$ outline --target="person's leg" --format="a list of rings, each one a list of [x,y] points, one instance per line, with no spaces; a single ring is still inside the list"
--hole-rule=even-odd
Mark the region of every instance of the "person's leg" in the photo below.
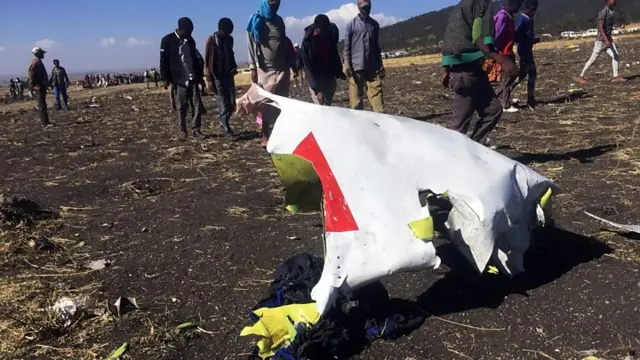
[[[335,77],[331,76],[326,79],[325,88],[325,98],[326,104],[327,106],[331,106],[333,102],[333,100],[337,87],[337,81]]]
[[[46,99],[47,89],[43,87],[41,87],[38,91],[37,98],[37,102],[39,114],[40,121],[43,126],[46,126],[50,124],[48,115]]]
[[[226,80],[217,78],[216,77],[214,85],[216,88],[218,93],[216,97],[218,107],[220,126],[224,132],[230,132],[229,120],[230,114],[229,103],[230,101],[229,96],[230,94],[227,87]]]
[[[537,78],[537,67],[534,61],[533,63],[527,64],[526,69],[528,78],[527,87],[528,101],[528,105],[535,106],[536,102],[535,90],[535,86]]]
[[[383,94],[382,83],[382,79],[378,76],[376,72],[367,72],[366,77],[367,94],[369,102],[373,108],[374,112],[379,113],[385,113]]]
[[[67,92],[66,85],[61,85],[60,90],[62,94],[62,98],[64,106],[64,109],[68,109],[68,97]]]
[[[183,136],[187,136],[187,129],[186,118],[188,113],[189,107],[189,100],[187,90],[185,87],[180,86],[176,86],[176,96],[178,112],[179,128],[180,131]]]
[[[454,130],[463,134],[467,134],[471,122],[472,116],[475,111],[473,99],[470,86],[473,79],[470,77],[467,79],[469,73],[461,71],[452,71],[450,74],[450,86],[454,91],[453,109],[452,113],[451,122],[449,129]]]
[[[353,73],[351,77],[348,78],[349,84],[349,93],[350,105],[351,109],[362,110],[364,109],[364,102],[363,102],[365,82],[363,72],[359,71]]]
[[[606,50],[608,55],[612,58],[613,77],[615,78],[619,78],[619,53],[615,44],[616,43],[612,43],[612,46]]]
[[[58,111],[59,110],[61,109],[60,96],[60,87],[61,86],[58,85],[54,86],[54,99],[55,107]]]
[[[596,41],[594,47],[592,54],[590,58],[585,65],[581,74],[580,75],[581,79],[584,76],[589,69],[595,62],[599,56],[601,52],[605,49],[606,45],[602,42],[600,41]]]
[[[177,110],[176,99],[176,92],[177,90],[175,85],[174,84],[170,84],[169,91],[169,95],[172,109],[175,111]]]
[[[478,113],[479,118],[475,125],[474,129],[471,135],[471,139],[481,144],[485,144],[489,133],[494,129],[500,120],[503,112],[503,108],[490,83],[486,73],[480,71],[473,74],[476,79],[473,90],[474,104],[475,109]]]
[[[201,128],[201,124],[202,108],[201,110],[202,102],[199,88],[196,84],[195,86],[189,86],[188,91],[189,89],[189,97],[192,101],[193,110],[192,129],[193,133],[200,132]]]

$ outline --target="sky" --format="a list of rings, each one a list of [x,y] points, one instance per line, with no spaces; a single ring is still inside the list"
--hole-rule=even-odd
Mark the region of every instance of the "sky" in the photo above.
[[[151,68],[159,66],[159,45],[161,38],[177,27],[177,19],[183,16],[191,17],[195,25],[194,38],[201,53],[208,35],[216,31],[218,20],[222,17],[230,17],[234,23],[235,52],[239,63],[247,59],[246,25],[251,14],[257,11],[261,0],[192,0],[181,2],[173,0],[155,0],[149,3],[130,0],[87,1],[83,0],[57,0],[53,2],[41,0],[21,1],[0,0],[2,4],[2,24],[5,30],[0,33],[0,75],[18,75],[26,73],[31,56],[31,48],[38,46],[48,51],[44,63],[50,68],[52,59],[59,59],[69,73]],[[348,20],[358,13],[355,1],[341,0],[306,1],[302,0],[283,0],[278,14],[283,17],[287,26],[287,34],[293,42],[299,42],[303,35],[303,29],[312,23],[316,14],[325,13],[342,29]],[[383,27],[420,14],[454,4],[457,0],[372,0],[372,15]]]

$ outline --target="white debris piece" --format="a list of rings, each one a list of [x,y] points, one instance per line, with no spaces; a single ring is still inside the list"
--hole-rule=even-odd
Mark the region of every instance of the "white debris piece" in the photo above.
[[[604,219],[585,211],[585,215],[586,214],[591,217],[609,225],[618,230],[627,233],[635,233],[640,234],[640,225],[626,225],[617,223]]]
[[[430,191],[434,194],[444,194],[453,207],[445,224],[448,228],[448,237],[478,272],[483,272],[491,259],[498,266],[500,273],[509,275],[524,272],[523,258],[530,244],[533,229],[548,216],[538,211],[539,204],[545,211],[551,195],[560,192],[549,180],[531,169],[456,132],[440,126],[398,116],[317,105],[273,95],[253,85],[245,97],[238,102],[238,112],[252,112],[258,106],[276,106],[281,110],[267,147],[287,189],[317,183],[324,197],[325,261],[322,277],[311,292],[321,315],[332,305],[340,291],[347,292],[395,273],[421,270],[438,267],[441,261],[436,254],[432,214],[421,196]],[[299,200],[313,191],[300,191]],[[267,98],[275,103],[263,105]],[[287,202],[288,206],[298,206],[296,202]],[[331,119],[331,126],[327,126],[327,119]]]

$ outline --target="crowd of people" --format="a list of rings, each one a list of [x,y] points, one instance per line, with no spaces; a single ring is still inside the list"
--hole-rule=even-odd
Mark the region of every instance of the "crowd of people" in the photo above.
[[[443,86],[453,91],[453,113],[450,128],[465,134],[469,131],[473,114],[478,113],[478,119],[469,138],[489,146],[488,136],[500,120],[503,113],[519,111],[512,104],[511,96],[516,86],[527,79],[527,105],[536,107],[535,87],[537,71],[533,48],[540,40],[535,36],[533,19],[538,7],[538,0],[506,0],[504,7],[493,17],[490,0],[460,0],[448,20],[442,47]],[[339,29],[327,15],[319,14],[305,30],[301,44],[293,44],[287,35],[285,21],[278,14],[281,0],[260,0],[260,8],[251,16],[246,28],[248,43],[248,59],[252,82],[273,94],[288,97],[293,83],[302,85],[305,79],[313,102],[331,107],[338,80],[348,81],[350,108],[363,110],[365,94],[375,112],[384,113],[383,81],[386,75],[379,40],[380,25],[371,16],[371,0],[357,0],[359,13],[347,23],[344,36],[344,51],[338,51]],[[163,82],[164,89],[169,89],[171,105],[177,113],[180,138],[191,135],[198,139],[208,138],[201,131],[202,117],[206,112],[201,96],[205,88],[215,94],[218,102],[220,127],[223,134],[234,134],[229,121],[236,107],[236,89],[234,77],[237,73],[233,36],[234,24],[228,17],[220,19],[217,31],[207,38],[204,57],[200,53],[193,38],[194,24],[188,17],[179,19],[177,28],[161,40],[160,73],[153,69],[143,74],[86,75],[85,82],[89,87],[114,85],[138,82]],[[605,6],[598,16],[598,35],[593,54],[577,81],[586,82],[585,73],[601,53],[606,51],[613,59],[614,81],[623,81],[618,72],[619,56],[612,37],[616,0],[604,0]],[[36,47],[29,73],[30,89],[47,89],[48,83],[43,63],[44,51]],[[278,115],[278,109],[266,106],[255,118],[265,147]],[[48,124],[43,92],[38,97],[44,125]],[[516,43],[519,60],[517,67],[514,49]],[[186,125],[191,107],[191,127]],[[517,21],[514,17],[522,9]]]
[[[147,70],[143,73],[115,73],[89,74],[85,75],[84,80],[78,84],[85,88],[92,88],[113,86],[142,83],[146,83],[148,88],[152,80],[158,88],[159,76],[155,69],[150,70]]]

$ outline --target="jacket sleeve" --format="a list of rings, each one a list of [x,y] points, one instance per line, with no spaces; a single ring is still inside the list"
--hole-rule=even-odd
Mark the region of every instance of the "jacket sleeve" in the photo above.
[[[71,84],[70,80],[66,71],[66,69],[62,68],[62,70],[64,74],[64,78],[67,86],[69,86]]]
[[[251,70],[257,69],[258,59],[256,51],[257,44],[256,43],[252,36],[247,32],[248,54],[248,58],[249,66]]]
[[[345,31],[344,49],[343,56],[343,62],[347,68],[352,68],[352,56],[351,51],[353,31],[352,26],[352,21],[347,23]]]
[[[33,87],[36,85],[34,81],[35,81],[35,67],[33,63],[34,62],[32,62],[29,67],[28,72],[28,85],[29,87]]]
[[[160,53],[160,70],[162,78],[166,82],[173,82],[172,74],[171,73],[169,47],[170,46],[169,41],[166,36],[161,40]]]
[[[507,24],[505,20],[505,15],[501,12],[500,12],[494,17],[495,27],[495,35],[496,45],[500,47],[502,44],[501,37],[503,34],[507,26]]]
[[[332,35],[332,41],[331,45],[332,47],[332,56],[331,60],[334,71],[336,77],[344,75],[341,58],[339,52],[338,46],[339,40],[339,30],[336,25],[332,23],[331,26],[333,32]]]
[[[232,70],[235,71],[237,70],[237,61],[236,63],[234,48],[235,42],[233,37],[229,36],[228,42],[229,40],[230,44],[230,52],[229,57],[230,55],[230,61],[232,66]]]
[[[198,83],[204,80],[204,70],[205,64],[204,59],[200,53],[197,49],[196,41],[191,37],[188,42],[192,50],[194,56],[195,66],[194,72],[195,70],[196,81],[197,79]]]
[[[213,67],[214,63],[215,55],[215,42],[214,35],[210,35],[207,40],[205,47],[205,60],[204,73],[206,81],[212,82],[214,77]]]
[[[309,48],[310,44],[309,40],[305,40],[301,45],[299,52],[303,69],[307,78],[308,85],[312,90],[317,91],[317,82],[310,66],[309,65],[309,55],[311,52]]]
[[[374,55],[379,65],[379,69],[381,69],[384,67],[383,64],[381,50],[379,39],[380,29],[379,23],[375,21],[374,30],[375,34],[374,35],[374,45],[372,50],[374,51]]]

